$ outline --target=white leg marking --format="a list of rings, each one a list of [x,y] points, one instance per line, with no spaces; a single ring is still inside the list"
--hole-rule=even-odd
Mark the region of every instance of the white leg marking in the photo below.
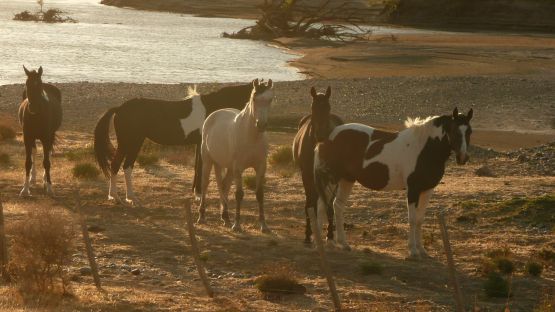
[[[37,150],[36,148],[32,148],[32,164],[31,171],[30,184],[33,185],[36,183],[36,156]]]
[[[416,204],[414,203],[408,203],[408,208],[409,230],[408,247],[409,251],[409,258],[419,258],[419,254],[418,250],[416,246],[415,234],[416,228]]]
[[[350,194],[351,194],[354,183],[343,180],[341,180],[338,185],[336,196],[333,205],[335,217],[337,237],[338,244],[344,249],[347,250],[351,249],[346,240],[346,237],[344,229],[344,215],[343,215],[346,204]]]
[[[20,193],[21,198],[22,197],[26,197],[31,196],[30,192],[29,183],[29,176],[26,176],[25,179],[23,188]]]
[[[426,257],[427,253],[422,244],[422,227],[425,216],[425,214],[430,198],[433,193],[433,189],[431,189],[421,193],[419,197],[418,206],[416,209],[416,221],[415,238],[416,242],[415,243],[421,257]]]
[[[117,174],[111,174],[110,179],[109,185],[109,189],[108,200],[113,201],[120,203],[121,203],[121,199],[119,197],[117,193]]]
[[[133,205],[140,206],[139,202],[135,195],[133,190],[132,179],[132,172],[133,168],[131,167],[127,167],[129,168],[124,169],[124,173],[126,186],[126,201],[128,204]]]

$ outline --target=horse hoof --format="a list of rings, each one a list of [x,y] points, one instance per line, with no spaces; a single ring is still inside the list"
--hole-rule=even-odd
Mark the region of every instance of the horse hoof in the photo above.
[[[338,246],[341,250],[346,251],[351,251],[352,249],[348,244],[344,243],[340,243]]]
[[[30,197],[31,195],[30,191],[27,187],[27,189],[25,188],[23,189],[22,190],[19,195],[21,197]]]
[[[303,240],[303,245],[306,247],[312,247],[312,240],[309,238],[305,238],[304,242]]]
[[[108,201],[113,202],[117,204],[122,204],[122,202],[118,195],[112,196],[114,195],[108,195]]]
[[[228,227],[232,226],[231,221],[228,219],[222,219],[223,223],[224,223],[224,227]]]
[[[419,256],[424,259],[428,259],[432,257],[427,253],[425,249],[421,248],[419,250]]]
[[[422,260],[420,254],[416,253],[409,253],[409,254],[405,259],[405,260],[412,261],[418,261]]]
[[[196,222],[196,224],[206,224],[206,222],[205,218],[200,218],[200,216]]]
[[[142,207],[142,206],[138,199],[134,198],[126,198],[125,203],[126,201],[126,204],[132,207],[138,207],[138,208]]]
[[[232,227],[232,230],[235,232],[241,232],[243,231],[240,225],[236,223],[236,225],[235,223]]]

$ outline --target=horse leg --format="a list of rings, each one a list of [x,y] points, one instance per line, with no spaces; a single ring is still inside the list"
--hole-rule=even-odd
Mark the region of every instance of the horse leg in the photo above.
[[[31,196],[29,187],[30,179],[30,173],[32,165],[32,157],[31,153],[33,148],[34,140],[31,140],[24,138],[25,143],[25,147],[26,157],[25,166],[26,174],[23,188],[20,193],[20,196],[24,197]]]
[[[206,223],[205,218],[206,200],[206,196],[208,187],[210,180],[210,175],[212,168],[213,164],[212,159],[208,158],[203,161],[202,166],[201,187],[200,192],[201,190],[201,195],[199,207],[199,217],[196,223],[202,224]]]
[[[226,186],[223,180],[222,174],[223,168],[218,165],[214,166],[215,171],[215,175],[218,189],[220,197],[220,206],[221,218],[224,223],[224,226],[230,226],[230,221],[228,211],[228,201],[227,194],[225,188]],[[227,178],[227,174],[226,176],[225,178]]]
[[[137,157],[141,147],[144,141],[144,138],[142,138],[131,145],[127,153],[126,152],[125,160],[123,166],[126,185],[126,201],[129,205],[136,206],[141,206],[141,205],[133,190],[132,174],[134,163]]]
[[[117,203],[123,203],[117,193],[117,176],[125,155],[122,149],[119,145],[115,153],[110,165],[110,174],[109,189],[108,200],[113,201]]]
[[[37,143],[33,142],[32,153],[32,163],[31,172],[30,183],[31,185],[35,185],[36,183],[36,167],[35,162],[37,150],[36,144]]]
[[[343,214],[348,198],[351,194],[354,183],[349,181],[344,180],[340,180],[337,191],[335,199],[333,205],[336,224],[337,234],[337,241],[341,248],[345,250],[351,250],[350,246],[347,244],[346,237],[344,229],[344,219]]]
[[[43,182],[43,186],[45,191],[47,195],[52,196],[53,196],[52,186],[50,172],[51,165],[50,158],[51,153],[52,149],[52,143],[43,141],[43,165],[44,169]]]
[[[258,203],[259,211],[259,218],[260,228],[261,232],[266,233],[272,233],[266,224],[264,212],[264,197],[265,175],[267,167],[265,158],[256,171],[256,198]]]
[[[419,198],[418,205],[416,209],[416,219],[415,238],[416,242],[415,243],[421,257],[429,257],[425,249],[422,244],[422,227],[425,215],[426,209],[429,203],[430,198],[433,193],[433,189],[431,189],[420,193]]]
[[[234,165],[232,171],[233,169],[233,177],[235,181],[236,189],[235,195],[236,203],[236,208],[235,221],[232,227],[232,230],[237,232],[241,232],[242,230],[240,223],[240,208],[244,195],[242,177],[242,170],[237,167],[239,166],[235,165]]]
[[[315,215],[318,215],[316,210],[317,206],[317,193],[315,189],[313,176],[312,172],[312,168],[305,170],[301,168],[303,186],[305,191],[305,217],[306,221],[305,230],[305,237],[304,244],[309,245],[311,244],[311,240],[312,232],[310,223],[310,219],[308,211],[310,209],[314,209]]]
[[[418,202],[419,197],[420,193],[409,187],[408,189],[407,200],[408,215],[409,225],[409,229],[408,246],[409,252],[408,259],[420,259],[420,254],[416,244],[416,223],[417,217],[416,213]]]
[[[226,169],[226,173],[223,180],[223,192],[225,200],[226,205],[225,207],[225,211],[222,211],[221,217],[224,222],[226,226],[231,226],[231,222],[229,216],[228,207],[229,205],[228,196],[231,186],[233,179],[232,170],[228,169]]]

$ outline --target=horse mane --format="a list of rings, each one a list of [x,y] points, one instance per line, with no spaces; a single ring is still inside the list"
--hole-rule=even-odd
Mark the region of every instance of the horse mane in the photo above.
[[[414,118],[408,117],[404,123],[406,128],[413,130],[416,136],[424,138],[430,136],[432,132],[436,126],[434,122],[440,116],[429,116],[425,118],[418,117]]]
[[[200,95],[197,91],[197,86],[196,83],[193,87],[189,86],[187,89],[187,97],[186,95],[185,99],[190,99],[196,96],[200,96]]]

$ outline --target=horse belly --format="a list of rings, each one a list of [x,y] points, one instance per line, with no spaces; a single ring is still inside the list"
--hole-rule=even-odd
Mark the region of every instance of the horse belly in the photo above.
[[[203,126],[202,137],[203,152],[207,152],[211,159],[220,166],[226,168],[230,168],[232,165],[235,152],[233,145],[234,140],[233,135],[234,132],[233,121],[236,115],[229,111],[216,111],[207,118]]]

